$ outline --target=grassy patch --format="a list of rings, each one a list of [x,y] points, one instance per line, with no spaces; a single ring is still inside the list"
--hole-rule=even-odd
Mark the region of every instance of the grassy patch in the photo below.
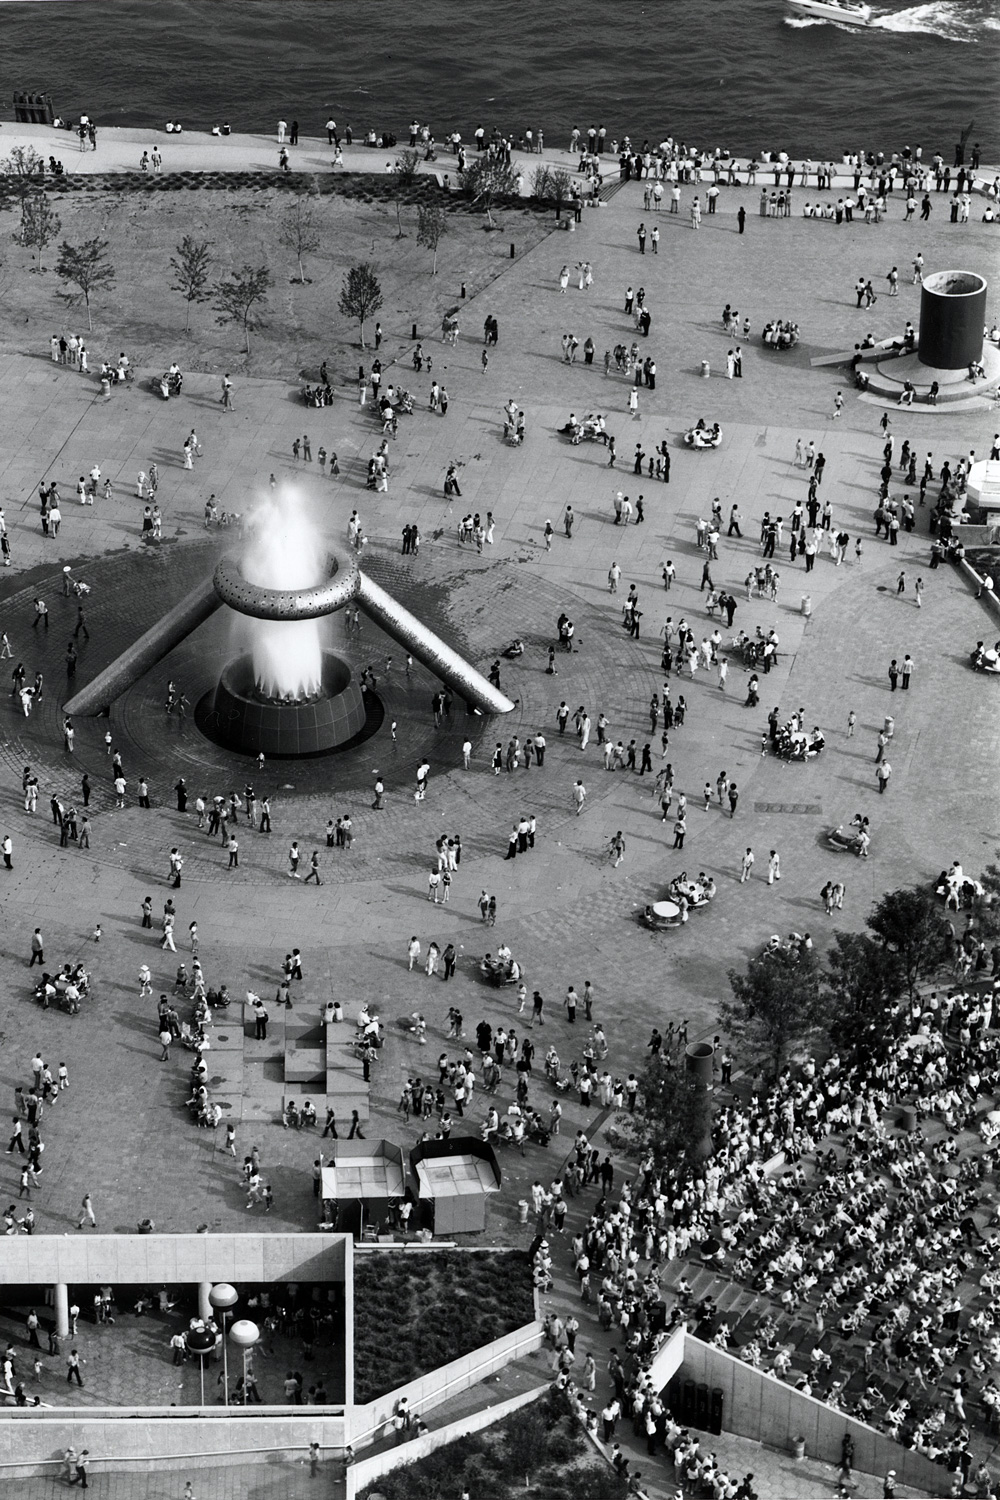
[[[516,1500],[529,1494],[536,1500],[619,1500],[626,1487],[590,1445],[562,1395],[553,1391],[485,1431],[457,1440],[422,1459],[387,1474],[362,1491],[361,1500],[381,1494],[387,1500],[434,1500],[457,1495],[465,1487],[476,1500]]]
[[[518,1251],[479,1252],[447,1251],[414,1254],[385,1252],[356,1256],[354,1278],[355,1400],[363,1404],[532,1321],[535,1314],[530,1272],[525,1254]]]
[[[459,196],[446,194],[430,176],[417,177],[400,209],[403,237],[398,236],[393,180],[380,173],[323,175],[210,171],[156,174],[124,173],[49,179],[46,185],[60,209],[62,239],[74,244],[95,236],[108,239],[118,279],[94,300],[90,366],[125,348],[136,366],[164,369],[175,359],[185,371],[315,380],[325,360],[333,385],[354,388],[360,358],[358,330],[338,313],[337,302],[345,271],[357,261],[374,261],[384,290],[382,363],[399,359],[408,367],[413,323],[420,338],[437,338],[443,311],[459,302],[463,282],[470,299],[508,272],[508,240],[523,255],[550,232],[554,222],[526,202],[503,211],[504,235],[483,235],[481,214]],[[190,332],[184,329],[186,305],[172,287],[171,259],[184,235],[211,242],[212,284],[246,261],[270,266],[277,290],[272,292],[249,359],[237,330],[219,327],[211,302],[192,310]],[[24,327],[73,327],[79,314],[61,304],[56,278],[33,275],[34,254],[17,246],[18,209],[0,178],[0,237],[8,246],[4,293],[6,320],[0,331],[0,347],[23,348]],[[282,226],[302,193],[315,193],[310,205],[320,245],[306,260],[307,285],[287,289],[297,267],[282,237]],[[430,254],[416,243],[418,208],[424,201],[440,202],[448,214],[449,231],[441,245],[436,276]],[[461,336],[477,338],[483,314],[470,311]],[[43,254],[43,265],[54,266],[55,248]]]

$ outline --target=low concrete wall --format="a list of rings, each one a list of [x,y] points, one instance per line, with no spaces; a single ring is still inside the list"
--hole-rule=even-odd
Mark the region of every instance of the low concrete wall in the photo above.
[[[350,1267],[349,1235],[290,1234],[132,1235],[95,1234],[88,1237],[22,1236],[0,1238],[0,1284],[52,1285],[56,1283],[137,1285],[218,1282],[343,1281]]]
[[[365,1405],[356,1405],[349,1411],[351,1442],[356,1449],[375,1440],[392,1416],[399,1398],[406,1396],[412,1411],[423,1413],[441,1404],[450,1397],[501,1369],[514,1360],[541,1347],[543,1336],[542,1324],[538,1319],[520,1328]]]
[[[926,1458],[895,1443],[878,1431],[785,1384],[774,1376],[758,1370],[722,1350],[687,1335],[679,1378],[721,1389],[723,1396],[723,1429],[787,1453],[794,1437],[804,1438],[807,1456],[835,1465],[840,1463],[841,1441],[846,1430],[855,1442],[854,1468],[864,1473],[881,1474],[894,1468],[902,1485],[923,1489],[933,1495],[943,1493],[944,1470]]]
[[[954,528],[954,533],[966,547],[979,547],[996,545],[1000,529],[995,522],[990,524],[957,524]]]
[[[963,558],[959,566],[969,582],[973,583],[978,591],[983,589],[983,577]],[[1000,604],[995,589],[983,591],[981,596],[989,609],[1000,618]]]
[[[514,1412],[540,1398],[550,1387],[546,1384],[471,1414],[426,1434],[351,1465],[347,1470],[346,1500],[353,1500],[365,1487],[392,1470],[412,1463],[462,1437],[482,1430],[501,1421]]]
[[[655,1388],[661,1390],[666,1386],[681,1367],[684,1357],[686,1331],[682,1322],[673,1331],[667,1340],[656,1353],[649,1367],[649,1376]]]
[[[238,1421],[172,1417],[152,1420],[132,1413],[122,1418],[90,1417],[84,1409],[72,1415],[60,1411],[58,1420],[40,1420],[35,1416],[5,1412],[0,1427],[0,1482],[14,1478],[58,1475],[62,1452],[70,1446],[89,1449],[93,1472],[148,1472],[176,1466],[199,1469],[257,1462],[271,1464],[301,1461],[311,1441],[319,1441],[325,1450],[343,1450],[346,1425],[344,1417],[247,1417]]]

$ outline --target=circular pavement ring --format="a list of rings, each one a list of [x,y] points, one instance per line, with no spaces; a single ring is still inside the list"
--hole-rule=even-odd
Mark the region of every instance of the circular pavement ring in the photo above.
[[[356,595],[359,582],[359,570],[356,557],[335,552],[331,554],[333,575],[322,583],[307,589],[287,590],[267,589],[251,583],[243,576],[234,560],[225,558],[218,563],[213,578],[216,591],[223,602],[242,615],[284,622],[324,617],[342,608]]]

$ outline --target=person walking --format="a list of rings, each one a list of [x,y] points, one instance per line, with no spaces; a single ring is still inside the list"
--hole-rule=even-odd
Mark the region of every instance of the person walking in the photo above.
[[[587,796],[587,791],[582,780],[576,780],[573,790],[573,796],[576,807],[576,817],[582,813]]]
[[[740,883],[745,883],[750,879],[754,860],[754,855],[751,845],[747,847],[741,862],[741,866]]]
[[[304,884],[314,880],[318,887],[322,884],[319,874],[319,852],[314,850],[311,856],[310,863],[310,869],[304,880]]]
[[[86,1192],[82,1200],[80,1214],[78,1220],[78,1229],[82,1229],[87,1221],[93,1228],[97,1229],[97,1223],[92,1201],[91,1194]]]
[[[177,953],[173,932],[175,920],[174,912],[165,910],[162,925],[162,934],[160,944],[161,949],[169,949],[172,953]]]
[[[781,876],[780,867],[780,857],[778,853],[775,849],[771,849],[769,855],[767,880],[769,885],[773,885],[776,880],[780,880]]]
[[[892,768],[890,763],[884,758],[876,767],[876,774],[879,793],[883,794],[888,784],[892,774]]]

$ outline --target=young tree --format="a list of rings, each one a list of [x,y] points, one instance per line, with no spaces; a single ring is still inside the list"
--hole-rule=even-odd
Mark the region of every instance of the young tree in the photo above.
[[[532,196],[541,203],[548,203],[551,193],[551,182],[552,170],[547,166],[543,164],[536,167],[532,175]]]
[[[473,160],[466,169],[462,179],[463,187],[472,204],[481,207],[485,214],[491,229],[496,227],[492,215],[492,210],[498,201],[519,197],[518,179],[515,169],[498,157],[484,155]]]
[[[216,321],[221,327],[232,322],[242,327],[247,355],[251,353],[250,332],[265,325],[260,309],[266,303],[272,280],[270,270],[265,266],[254,267],[245,262],[238,271],[215,283],[213,290],[215,300],[213,304],[218,314]]]
[[[847,1061],[864,1063],[885,1055],[885,1050],[890,1040],[903,1036],[907,1025],[906,1013],[900,1003],[902,990],[899,966],[884,945],[867,934],[837,931],[828,957],[830,966],[823,976],[828,991],[829,1034],[831,1042]]]
[[[450,227],[448,213],[438,204],[425,204],[418,207],[418,229],[417,242],[419,246],[429,249],[432,253],[432,275],[436,275],[436,264],[439,245],[441,240],[449,231]]]
[[[898,966],[900,986],[912,1000],[921,979],[931,977],[948,956],[951,934],[946,920],[939,911],[932,891],[918,888],[903,888],[885,894],[874,906],[867,923]]]
[[[207,302],[212,294],[207,288],[210,269],[213,263],[209,241],[196,241],[190,236],[185,236],[180,244],[176,246],[176,255],[170,258],[170,266],[174,273],[171,289],[180,293],[186,302],[185,332],[189,331],[190,308],[193,303]]]
[[[985,867],[980,877],[980,883],[983,888],[983,896],[975,898],[972,909],[974,916],[974,929],[977,936],[988,943],[1000,936],[1000,866],[994,861]],[[996,850],[996,858],[1000,860],[1000,850]]]
[[[364,335],[365,322],[379,311],[383,304],[382,290],[375,266],[371,263],[356,263],[345,274],[338,306],[345,317],[359,321],[361,348],[365,348]]]
[[[19,234],[20,242],[24,247],[37,249],[36,271],[41,272],[41,253],[57,236],[61,228],[61,220],[50,204],[44,192],[32,190],[21,199],[21,220]]]
[[[397,221],[397,237],[401,238],[403,234],[401,222],[401,204],[406,198],[416,176],[420,155],[416,149],[407,148],[401,151],[395,160],[393,171],[393,182],[395,206]]]
[[[307,198],[297,197],[288,210],[283,219],[279,237],[280,242],[291,250],[297,261],[299,273],[298,282],[302,285],[306,284],[303,261],[304,255],[320,249],[321,240],[313,206]]]
[[[532,184],[533,195],[539,202],[551,204],[555,207],[557,221],[561,218],[562,209],[573,195],[573,180],[570,173],[564,168],[550,168],[541,166],[535,169]]]
[[[524,1476],[525,1489],[530,1488],[532,1475],[544,1461],[548,1438],[548,1429],[545,1418],[538,1408],[537,1402],[519,1410],[508,1419],[503,1441],[504,1454],[514,1471]]]
[[[640,1156],[651,1150],[659,1162],[666,1162],[681,1176],[701,1160],[700,1147],[704,1130],[704,1094],[686,1068],[669,1066],[665,1060],[650,1058],[642,1072],[636,1110],[619,1115],[616,1122],[623,1138],[625,1150]]]
[[[767,1084],[776,1078],[792,1048],[809,1040],[817,1030],[822,1020],[817,964],[813,952],[780,949],[774,952],[766,951],[750,960],[745,973],[729,970],[732,998],[724,997],[719,1004],[719,1021],[747,1062],[762,1073]]]
[[[552,184],[552,200],[556,210],[556,218],[560,218],[562,209],[572,199],[574,191],[574,183],[571,174],[563,167],[553,169],[551,176]]]
[[[110,243],[97,237],[75,246],[65,241],[61,244],[55,269],[58,276],[78,289],[59,294],[69,305],[83,297],[88,317],[88,329],[92,331],[91,299],[94,293],[113,284],[116,276],[114,265],[106,258]]]
[[[44,179],[44,159],[32,146],[18,146],[13,148],[10,154],[0,162],[0,196],[21,198],[37,189],[38,183]]]

